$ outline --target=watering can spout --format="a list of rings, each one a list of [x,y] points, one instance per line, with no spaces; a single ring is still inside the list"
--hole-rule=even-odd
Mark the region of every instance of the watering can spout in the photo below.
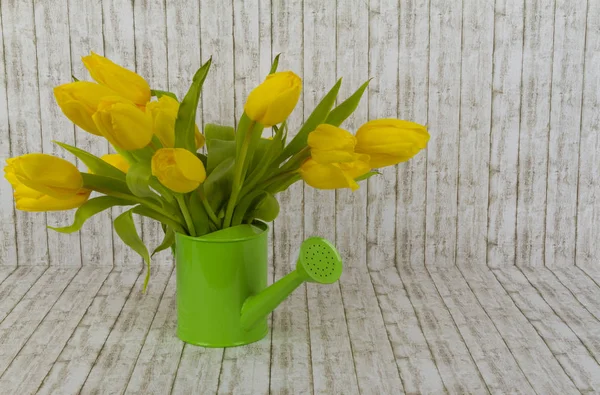
[[[303,242],[295,270],[291,272],[256,295],[248,297],[242,306],[241,317],[241,324],[244,329],[249,330],[269,314],[286,298],[305,281],[326,284],[331,284],[338,280],[342,272],[342,263],[340,255],[332,244],[326,240],[318,237],[311,237]]]

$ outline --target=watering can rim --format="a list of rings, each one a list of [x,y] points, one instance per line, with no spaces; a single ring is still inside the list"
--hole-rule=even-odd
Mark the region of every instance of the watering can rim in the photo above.
[[[221,239],[215,238],[206,238],[207,235],[201,236],[190,236],[182,233],[176,232],[176,237],[186,239],[190,241],[202,243],[230,243],[241,242],[250,240],[255,239],[261,236],[265,233],[269,231],[269,225],[261,221],[254,221],[252,225],[256,226],[262,230],[261,232],[248,236],[244,237],[232,238],[225,238]],[[209,235],[217,232],[213,232],[208,234]]]

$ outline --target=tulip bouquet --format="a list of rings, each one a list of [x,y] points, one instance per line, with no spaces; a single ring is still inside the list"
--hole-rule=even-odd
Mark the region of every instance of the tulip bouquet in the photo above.
[[[66,233],[77,232],[88,218],[114,206],[133,206],[114,220],[114,228],[123,241],[143,257],[149,269],[150,254],[136,231],[132,216],[136,214],[161,222],[164,232],[163,242],[154,249],[154,253],[173,246],[176,232],[194,237],[258,220],[269,222],[276,218],[280,209],[275,195],[300,180],[318,189],[359,188],[358,183],[378,173],[374,169],[408,160],[425,147],[429,137],[425,127],[415,123],[393,119],[367,121],[354,135],[339,126],[356,108],[369,82],[335,107],[341,79],[326,94],[290,141],[286,120],[298,102],[301,91],[301,79],[291,71],[277,72],[278,56],[274,61],[270,73],[263,82],[250,93],[236,128],[213,124],[205,124],[202,135],[195,122],[200,93],[211,64],[210,59],[195,74],[189,90],[181,101],[174,93],[154,89],[140,76],[95,53],[81,59],[95,82],[77,80],[54,88],[56,101],[66,116],[84,131],[108,140],[116,152],[100,158],[73,146],[56,142],[87,166],[88,172],[81,172],[67,160],[41,153],[31,153],[6,160],[5,176],[12,185],[17,209],[28,211],[47,211],[76,209],[73,225],[51,229]],[[264,128],[272,128],[272,137],[263,138]],[[99,192],[100,196],[89,198],[92,191]],[[198,151],[206,144],[204,154]]]

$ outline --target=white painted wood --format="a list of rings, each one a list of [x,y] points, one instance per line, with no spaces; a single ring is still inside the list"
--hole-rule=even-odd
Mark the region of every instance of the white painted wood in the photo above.
[[[16,270],[16,266],[14,265],[4,265],[0,266],[0,287],[7,277],[8,277]]]
[[[553,34],[555,1],[532,0],[524,9],[523,61],[521,83],[521,97],[518,176],[518,192],[516,230],[516,266],[543,266],[544,260],[548,142],[550,111],[550,101],[552,70],[553,42],[550,38]]]
[[[430,274],[461,335],[482,375],[490,392],[495,393],[535,393],[517,361],[498,332],[494,324],[486,312],[479,303],[460,272],[455,266],[441,269],[429,268]]]
[[[111,267],[96,268],[88,266],[80,270],[29,339],[13,360],[8,368],[0,377],[0,385],[4,392],[24,394],[35,392],[42,382],[78,324],[108,275]]]
[[[180,363],[174,381],[172,394],[183,395],[198,393],[199,394],[211,393],[216,393],[220,374],[221,364],[223,357],[223,349],[197,347],[185,344]]]
[[[554,31],[554,46],[548,164],[547,209],[546,226],[545,259],[546,266],[556,266],[573,265],[575,261],[578,167],[583,81],[583,69],[586,21],[587,1],[575,0],[570,2],[557,1]]]
[[[6,317],[20,301],[38,279],[47,269],[45,266],[35,266],[26,265],[16,268],[0,285],[0,322],[4,320]]]
[[[461,83],[459,137],[459,166],[457,213],[457,243],[456,258],[457,262],[486,263],[488,215],[488,191],[484,186],[489,183],[490,134],[492,106],[492,61],[494,38],[494,2],[463,2],[462,18]]]
[[[17,266],[17,252],[15,223],[15,214],[13,192],[10,184],[5,180],[0,180],[0,266]],[[7,75],[5,70],[4,39],[4,32],[0,41],[0,68],[0,160],[2,160],[2,166],[4,166],[4,158],[11,157],[11,143],[8,114],[7,83]],[[0,7],[0,32],[3,32],[3,17]]]
[[[425,261],[426,265],[451,265],[455,263],[457,212],[457,196],[460,95],[461,57],[461,16],[462,8],[455,3],[441,0],[430,0],[429,34],[430,48],[429,71],[429,90],[428,127],[432,136],[428,146],[427,160],[426,219],[426,238]]]
[[[414,308],[408,296],[396,267],[389,267],[380,271],[370,273],[374,289],[394,355],[396,363],[400,372],[405,393],[440,394],[446,391],[430,349],[430,345],[426,341]]]
[[[499,270],[493,270],[493,273],[519,309],[534,327],[565,371],[581,392],[590,391],[595,388],[600,388],[600,366],[569,325],[569,320],[564,321],[549,305],[518,268],[506,267]]]
[[[433,281],[424,267],[405,266],[398,269],[409,298],[415,310],[422,331],[429,345],[439,372],[447,391],[452,394],[473,393],[489,393],[488,389],[477,366],[440,295],[437,290]]]
[[[93,366],[128,298],[132,292],[139,292],[140,283],[135,287],[136,280],[140,276],[139,271],[131,270],[125,270],[121,271],[116,268],[109,275],[87,309],[76,329],[71,333],[68,341],[54,362],[43,382],[38,389],[38,394],[54,394],[58,392],[62,394],[78,394]]]
[[[552,268],[551,271],[555,275],[562,285],[568,289],[573,295],[592,315],[598,319],[600,319],[600,286],[582,270],[577,267],[566,267],[564,268]]]
[[[429,76],[429,0],[411,0],[403,3],[399,10],[398,65],[406,63],[407,67],[398,67],[398,88],[393,94],[398,96],[398,118],[410,120],[426,125],[428,118]],[[426,150],[409,161],[397,166],[396,231],[396,260],[398,264],[424,265],[425,261],[425,225],[427,158]],[[380,198],[372,195],[369,201],[368,209],[376,205]],[[390,8],[384,11],[393,13],[395,2],[381,2],[381,8],[386,3]],[[369,219],[373,216],[369,213]]]
[[[600,199],[600,182],[597,175],[600,164],[600,110],[600,74],[597,70],[600,70],[600,3],[593,1],[588,2],[586,35],[585,48],[586,46],[583,81],[583,95],[582,104],[579,166],[577,227],[576,254],[576,263],[580,265],[593,265],[598,266],[598,258],[600,254],[600,246],[596,241],[600,239],[600,209],[598,203]]]
[[[119,0],[102,0],[103,43],[105,55],[115,62],[133,71],[136,71],[136,56],[133,1],[125,3]],[[115,232],[112,232],[113,256],[114,265],[118,267],[131,266],[138,267],[142,267],[142,258],[130,248],[124,244]],[[129,208],[116,207],[111,210],[113,219]],[[139,234],[141,235],[141,218],[134,216],[134,221]],[[113,153],[114,149],[110,146],[109,151]],[[112,230],[112,221],[110,225]]]
[[[70,39],[69,43],[70,48],[71,74],[81,80],[92,80],[81,61],[81,57],[89,55],[92,51],[101,54],[105,53],[118,63],[119,59],[105,52],[104,43],[108,41],[103,36],[103,23],[107,32],[106,36],[109,40],[113,31],[110,20],[103,18],[103,6],[101,2],[93,0],[84,0],[80,1],[68,0],[68,6]],[[104,212],[89,219],[80,233],[81,243],[81,259],[83,265],[104,265],[111,266],[113,262],[112,224],[110,212]],[[77,147],[98,156],[108,153],[108,142],[103,138],[91,134],[75,126],[75,142]],[[78,166],[81,171],[87,171],[87,167],[78,160]],[[72,81],[71,76],[67,75],[60,83],[67,83]],[[74,156],[69,155],[69,159],[75,160]],[[44,140],[44,143],[49,142],[49,138]],[[68,217],[72,221],[72,214]],[[95,192],[92,196],[96,196]]]
[[[484,309],[498,332],[501,336],[533,388],[539,394],[546,394],[555,393],[559,394],[576,393],[575,385],[567,375],[535,328],[520,311],[507,293],[489,270],[481,265],[474,264],[459,269],[478,302]]]
[[[166,266],[155,266],[153,276],[146,292],[142,294],[142,287],[145,275],[140,276],[132,292],[105,342],[86,379],[81,389],[81,394],[96,393],[109,393],[115,391],[119,391],[126,386],[137,361],[159,304],[172,271],[172,267]]]
[[[3,320],[0,324],[0,375],[6,371],[14,357],[19,353],[21,349],[29,340],[32,335],[63,293],[65,289],[80,269],[76,268],[69,268],[53,267],[46,270],[43,274],[29,290],[26,294]]]
[[[175,271],[173,271],[157,310],[151,326],[139,355],[125,391],[126,394],[170,393],[177,368],[178,368],[184,344],[176,335],[177,321],[176,278]]]
[[[492,267],[510,265],[514,265],[515,243],[515,227],[517,192],[517,172],[519,133],[519,115],[523,42],[523,0],[500,0],[495,3],[494,48],[492,90],[492,120],[489,171],[489,194],[487,247],[487,264]]]
[[[0,9],[2,17],[4,60],[4,67],[6,82],[6,93],[8,108],[8,122],[10,133],[10,156],[17,156],[33,152],[42,152],[39,87],[38,83],[37,50],[35,42],[35,31],[33,2],[27,1],[2,2]],[[48,265],[48,245],[45,213],[32,213],[15,210],[17,257],[18,263],[22,265],[31,264]]]

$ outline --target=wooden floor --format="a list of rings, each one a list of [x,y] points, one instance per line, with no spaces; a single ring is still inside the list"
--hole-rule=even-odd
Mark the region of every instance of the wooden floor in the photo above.
[[[141,294],[144,274],[122,268],[0,267],[0,394],[121,394],[267,394],[466,394],[557,394],[600,393],[600,270],[595,268],[521,269],[514,266],[491,270],[480,266],[437,268],[389,268],[374,272],[353,268],[347,269],[338,285],[301,287],[276,310],[271,321],[272,330],[264,340],[249,346],[229,349],[206,349],[184,344],[176,338],[176,291],[174,270],[169,266],[155,267],[148,294]]]

